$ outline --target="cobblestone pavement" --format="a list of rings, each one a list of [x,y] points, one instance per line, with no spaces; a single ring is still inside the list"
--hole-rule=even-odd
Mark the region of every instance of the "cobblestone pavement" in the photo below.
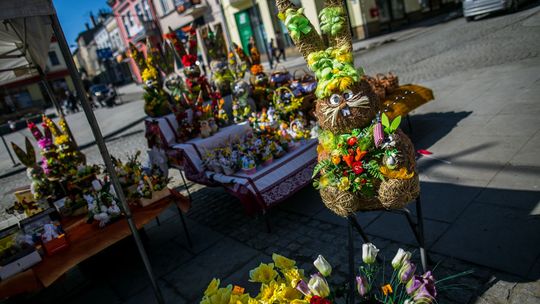
[[[473,269],[473,274],[458,279],[454,290],[441,290],[440,303],[540,304],[540,257],[538,235],[539,169],[534,153],[540,146],[540,122],[534,116],[540,113],[537,96],[539,89],[540,15],[538,6],[533,5],[514,14],[491,16],[469,23],[459,19],[423,28],[414,36],[359,53],[356,61],[370,73],[393,71],[399,75],[402,83],[411,82],[433,85],[437,99],[413,116],[413,140],[423,148],[429,148],[453,166],[441,167],[436,160],[420,159],[419,164],[425,201],[426,239],[437,278]],[[178,217],[172,209],[160,216],[161,224],[152,223],[145,228],[146,246],[167,303],[196,303],[207,284],[214,276],[223,278],[223,283],[236,283],[256,292],[247,280],[248,271],[262,261],[268,262],[273,251],[294,258],[308,271],[313,271],[311,263],[317,254],[323,254],[335,267],[333,281],[339,283],[345,281],[347,268],[346,243],[347,228],[345,220],[331,214],[322,204],[316,191],[309,186],[269,213],[272,232],[267,233],[263,217],[246,217],[239,202],[223,190],[192,185],[194,205],[187,215],[188,226],[194,240],[194,248],[188,248]],[[152,293],[133,244],[127,240],[82,264],[53,286],[35,295],[12,300],[18,303],[153,303]],[[373,212],[359,215],[359,219],[374,243],[381,249],[381,255],[388,261],[400,246],[415,251],[415,243],[403,219],[396,215]],[[108,142],[112,155],[122,155],[146,147],[141,125]],[[482,137],[499,140],[503,143],[482,154],[473,163],[465,156],[451,156],[452,148],[475,149],[478,141],[487,146],[493,143]],[[510,121],[502,128],[487,123],[515,117],[505,100],[495,102],[491,100],[515,95],[517,100],[510,100],[523,109],[527,127]],[[26,181],[23,173],[2,181],[1,189],[9,189]],[[496,206],[486,202],[507,195],[516,196],[510,207],[501,202]],[[97,147],[84,149],[90,162],[99,162]],[[515,233],[509,235],[505,227],[494,226],[498,220],[501,226],[514,225]],[[513,166],[527,170],[500,176]],[[480,132],[488,132],[483,126],[499,134],[485,133],[483,137],[470,136]],[[355,244],[359,261],[361,241],[358,237]],[[473,94],[478,87],[477,98],[463,98],[463,94]],[[494,210],[503,210],[500,217],[490,217]],[[177,171],[172,171],[176,186],[180,181]],[[477,249],[473,243],[485,245],[488,249]],[[458,165],[466,160],[469,167],[464,169]],[[507,183],[499,187],[495,182],[502,179]],[[452,243],[454,250],[445,250],[447,243]],[[508,78],[516,80],[517,84],[508,85]],[[488,167],[482,160],[493,160]],[[472,207],[483,205],[479,212]],[[502,257],[498,253],[509,254]]]

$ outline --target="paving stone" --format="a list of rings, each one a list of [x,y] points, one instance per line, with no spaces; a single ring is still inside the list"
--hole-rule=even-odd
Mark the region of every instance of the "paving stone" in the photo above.
[[[162,294],[165,303],[184,304],[189,303],[177,293],[169,284],[162,280],[158,280],[158,285]],[[138,293],[121,303],[126,304],[138,304],[157,303],[153,288],[149,287]]]
[[[211,248],[200,253],[186,265],[179,266],[178,269],[172,272],[163,278],[174,287],[183,297],[187,299],[190,303],[200,296],[212,278],[217,277],[226,277],[244,265],[258,254],[258,252],[229,238],[225,238],[220,240]]]
[[[458,185],[450,183],[440,183],[421,181],[421,198],[423,215],[425,219],[431,219],[450,223],[455,221],[457,218],[463,211],[482,190],[480,187],[471,187],[462,185]],[[415,203],[408,205],[415,215]]]
[[[190,252],[194,254],[197,254],[205,250],[216,243],[216,242],[224,237],[222,234],[215,232],[215,231],[188,218],[186,218],[186,224],[192,243],[193,247],[189,247],[189,245],[182,227],[180,221],[174,223],[178,228],[178,234],[174,240],[179,243]]]
[[[409,225],[404,215],[386,212],[383,214],[364,229],[366,233],[407,244],[416,245],[417,243],[412,230]],[[424,233],[427,249],[442,235],[449,225],[446,223],[430,220],[424,218]]]
[[[435,251],[514,274],[526,276],[530,267],[535,261],[540,250],[540,236],[537,232],[540,228],[540,219],[530,215],[522,210],[477,203],[472,203],[463,214],[434,245],[432,249]]]
[[[491,180],[486,189],[484,189],[476,200],[481,202],[522,209],[535,212],[531,215],[540,215],[540,210],[535,209],[540,201],[540,167],[528,167],[507,165],[504,169],[497,173],[497,175]]]

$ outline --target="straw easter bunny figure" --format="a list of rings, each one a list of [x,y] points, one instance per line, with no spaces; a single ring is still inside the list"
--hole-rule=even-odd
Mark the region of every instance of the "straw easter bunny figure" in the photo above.
[[[357,211],[400,208],[419,195],[419,181],[415,166],[414,148],[410,140],[398,127],[400,119],[391,122],[385,115],[380,113],[381,108],[380,101],[367,82],[361,79],[363,71],[354,67],[352,51],[352,42],[346,13],[341,0],[326,0],[325,7],[319,14],[321,30],[328,39],[329,45],[325,45],[321,36],[303,13],[303,9],[295,7],[289,0],[276,0],[280,18],[288,29],[292,39],[317,79],[315,115],[322,130],[319,140],[318,157],[319,162],[315,169],[314,177],[320,175],[315,183],[326,206],[340,216],[347,216]]]

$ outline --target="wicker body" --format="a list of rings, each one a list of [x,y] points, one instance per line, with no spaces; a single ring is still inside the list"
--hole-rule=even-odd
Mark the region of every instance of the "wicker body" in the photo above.
[[[415,169],[415,153],[414,148],[410,140],[401,130],[397,130],[394,135],[396,146],[400,152],[399,160],[403,167],[414,172],[414,176],[409,179],[392,179],[388,178],[380,182],[376,185],[376,196],[372,198],[368,198],[358,193],[355,194],[347,191],[340,191],[333,187],[327,187],[319,191],[325,205],[337,215],[345,217],[358,211],[363,211],[387,209],[398,209],[402,208],[419,195],[420,188],[419,183],[419,177]],[[329,155],[319,154],[319,161],[329,157]]]

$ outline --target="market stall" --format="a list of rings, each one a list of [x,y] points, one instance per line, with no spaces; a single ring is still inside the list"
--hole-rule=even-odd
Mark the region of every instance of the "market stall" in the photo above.
[[[210,28],[206,28],[207,36],[216,40],[205,41],[212,54],[212,70],[211,81],[201,72],[195,57],[197,42],[195,34],[189,35],[185,46],[173,31],[166,35],[167,42],[160,46],[149,46],[146,57],[132,45],[131,55],[141,68],[145,87],[145,109],[149,117],[145,122],[149,147],[163,150],[171,167],[182,171],[190,181],[210,186],[221,186],[241,201],[248,212],[265,211],[287,198],[311,182],[311,175],[316,159],[316,127],[311,121],[315,86],[315,77],[306,75],[295,80],[286,69],[275,70],[269,76],[264,72],[257,49],[251,49],[248,56],[240,47],[233,45],[232,51],[227,54],[224,41],[218,41],[222,35],[212,33]],[[183,63],[182,75],[173,72],[175,63],[171,60],[170,51]],[[250,78],[246,80],[245,75],[249,69]]]
[[[152,167],[140,188],[143,196],[140,200],[141,207],[135,207],[132,211],[124,192],[125,184],[117,176],[118,171],[109,154],[76,68],[51,0],[0,1],[0,19],[4,25],[0,29],[0,81],[31,76],[37,74],[45,80],[45,64],[52,35],[56,38],[86,115],[105,165],[106,178],[97,178],[97,173],[85,164],[85,158],[78,150],[67,125],[58,127],[45,121],[41,129],[32,123],[28,125],[41,150],[42,162],[37,162],[32,146],[27,138],[25,149],[18,147],[18,156],[27,165],[32,184],[27,192],[18,197],[22,205],[32,198],[38,202],[49,204],[49,208],[39,213],[40,206],[33,208],[23,208],[29,217],[20,223],[0,232],[2,266],[0,270],[2,296],[7,296],[48,286],[64,273],[81,261],[129,235],[133,236],[151,282],[157,301],[163,304],[163,298],[154,278],[152,269],[137,229],[155,217],[172,203],[184,201],[180,194],[152,197],[154,190],[163,189],[163,178],[156,177]],[[51,92],[47,82],[43,81],[46,92]],[[58,109],[54,96],[50,96]],[[71,196],[78,193],[85,195]]]

